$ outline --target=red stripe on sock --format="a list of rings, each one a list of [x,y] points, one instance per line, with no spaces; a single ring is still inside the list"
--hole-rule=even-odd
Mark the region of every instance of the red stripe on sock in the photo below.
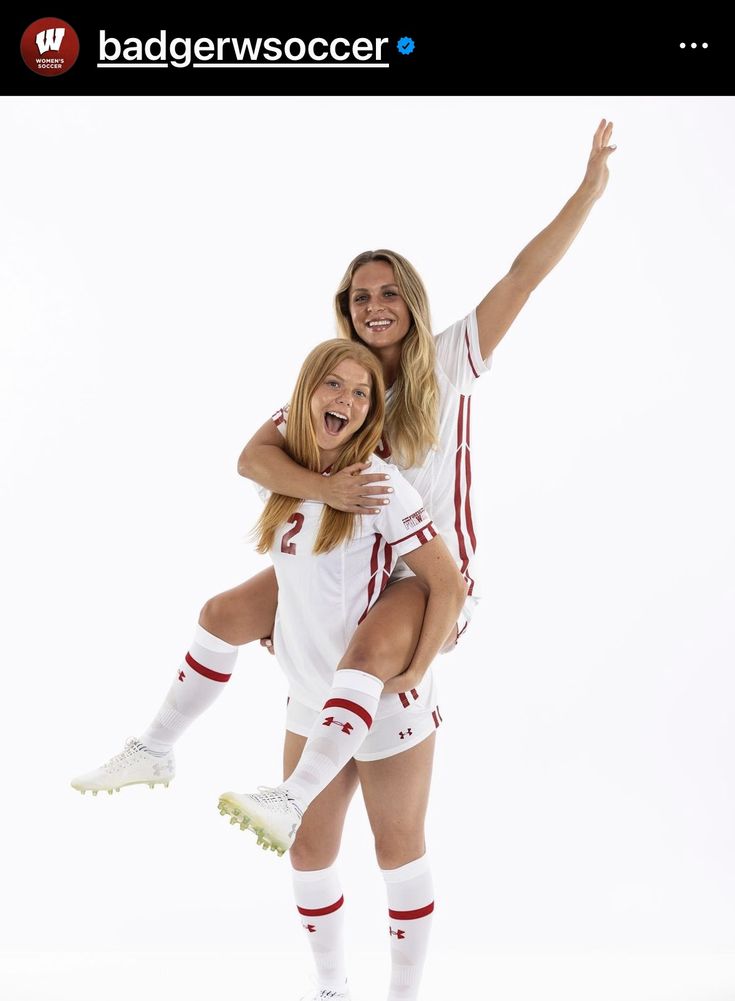
[[[373,718],[364,707],[350,700],[338,698],[327,700],[323,708],[326,709],[334,707],[346,709],[361,718],[368,728],[372,727]]]
[[[399,920],[410,920],[424,917],[432,913],[434,909],[434,900],[431,903],[422,908],[408,911],[401,911],[389,909],[389,916],[394,919]]]
[[[185,659],[188,665],[196,672],[210,680],[224,683],[230,680],[231,675],[216,672],[200,664],[191,657],[190,653],[187,653]]]
[[[344,903],[344,896],[341,896],[338,901],[324,908],[310,909],[301,907],[297,905],[297,909],[302,916],[313,917],[323,916],[337,911]]]

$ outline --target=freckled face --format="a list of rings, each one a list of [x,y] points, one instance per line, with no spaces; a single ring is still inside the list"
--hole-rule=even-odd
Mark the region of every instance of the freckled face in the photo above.
[[[356,270],[349,291],[349,309],[354,328],[361,340],[375,351],[401,343],[411,327],[411,313],[396,284],[392,266],[387,261],[369,261]]]
[[[319,448],[326,451],[337,449],[348,441],[363,425],[369,412],[371,395],[371,375],[354,360],[344,359],[330,372],[316,389],[311,397],[311,414]]]

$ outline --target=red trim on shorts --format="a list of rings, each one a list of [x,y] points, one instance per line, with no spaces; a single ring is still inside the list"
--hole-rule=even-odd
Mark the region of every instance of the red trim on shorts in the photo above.
[[[422,526],[414,532],[397,540],[392,543],[389,543],[390,546],[395,546],[413,537],[422,534],[427,531],[431,533],[430,538],[420,538],[419,541],[423,544],[428,541],[436,535],[436,531],[433,526],[433,522],[428,522],[426,525]]]
[[[389,909],[389,916],[394,919],[399,920],[410,920],[424,917],[430,914],[434,911],[434,901],[424,907],[418,909],[406,911],[401,911]]]
[[[196,672],[210,680],[224,683],[230,680],[231,674],[225,674],[214,671],[200,664],[187,652],[185,659],[188,665]]]
[[[465,329],[465,340],[467,348],[468,359],[473,373],[475,378],[479,378],[478,372],[476,371],[471,355],[469,336],[469,330],[467,326]]]
[[[369,712],[362,706],[357,703],[347,699],[338,698],[328,699],[323,708],[325,710],[329,708],[343,708],[353,713],[363,720],[368,728],[372,727],[373,719]]]
[[[344,896],[341,896],[338,901],[326,907],[313,909],[301,907],[297,905],[297,910],[302,916],[315,917],[327,915],[336,911],[344,905]]]

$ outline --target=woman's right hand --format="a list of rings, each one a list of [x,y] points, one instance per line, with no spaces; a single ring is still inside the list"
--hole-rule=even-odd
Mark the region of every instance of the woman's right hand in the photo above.
[[[390,478],[388,474],[374,474],[363,472],[371,465],[370,461],[354,464],[324,478],[320,499],[326,504],[334,509],[355,514],[378,514],[383,506],[389,502],[389,494],[394,492],[387,482]]]

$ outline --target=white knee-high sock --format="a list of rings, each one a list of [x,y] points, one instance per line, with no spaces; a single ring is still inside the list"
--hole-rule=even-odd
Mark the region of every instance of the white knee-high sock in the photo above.
[[[344,899],[337,870],[334,865],[326,869],[313,871],[292,870],[295,901],[315,961],[318,990],[334,990],[345,991],[347,979],[344,950]]]
[[[434,905],[433,886],[428,856],[424,856],[394,870],[381,870],[386,885],[388,898],[391,953],[391,977],[388,1001],[415,1001],[418,997],[418,991],[427,950]]]
[[[215,701],[229,679],[234,668],[238,648],[214,636],[198,624],[193,642],[184,660],[179,667],[165,700],[154,719],[139,739],[154,753],[167,753],[176,741],[192,722]]]
[[[375,676],[353,669],[341,669],[335,672],[334,684],[329,696],[313,727],[296,768],[281,785],[295,799],[303,811],[332,780],[359,749],[370,730],[384,683]]]

